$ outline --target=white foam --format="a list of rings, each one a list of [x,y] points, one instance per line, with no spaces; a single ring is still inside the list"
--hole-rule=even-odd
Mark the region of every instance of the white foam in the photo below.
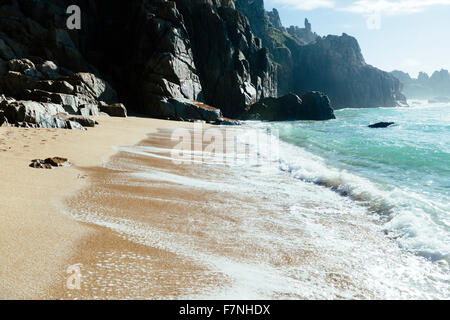
[[[450,212],[450,204],[432,202],[414,191],[402,189],[392,186],[381,185],[342,169],[335,168],[327,164],[324,159],[311,153],[300,147],[280,141],[280,159],[279,166],[281,170],[289,173],[294,177],[303,181],[326,187],[363,205],[371,212],[386,216],[388,222],[384,225],[387,230],[391,232],[398,238],[398,243],[405,249],[434,261],[443,260],[450,262],[450,234],[430,217],[430,213],[424,211],[424,206],[428,206],[430,210],[439,210],[442,216]]]

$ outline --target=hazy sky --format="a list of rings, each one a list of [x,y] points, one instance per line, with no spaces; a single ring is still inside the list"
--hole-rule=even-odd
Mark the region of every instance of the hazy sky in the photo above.
[[[420,70],[429,73],[442,68],[450,70],[450,0],[264,0],[267,11],[275,7],[279,12],[284,26],[296,25],[302,26],[306,16],[312,24],[312,29],[320,35],[347,33],[357,38],[361,47],[366,62],[386,71],[397,69],[408,72],[415,77]]]

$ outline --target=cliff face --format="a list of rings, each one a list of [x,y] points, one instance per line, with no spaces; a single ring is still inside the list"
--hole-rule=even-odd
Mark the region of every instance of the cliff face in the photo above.
[[[402,91],[408,98],[415,99],[429,99],[447,101],[450,99],[450,75],[448,70],[442,69],[442,70],[433,72],[430,78],[427,73],[420,72],[417,78],[411,78],[409,74],[398,70],[391,72],[393,76],[400,80],[402,84]]]
[[[340,36],[329,36],[317,39],[315,43],[302,47],[297,53],[295,58],[302,62],[294,67],[295,77],[293,88],[294,92],[316,90],[326,92],[336,107],[365,107],[396,106],[399,101],[404,102],[404,98],[400,91],[400,83],[396,78],[385,72],[366,64],[362,55],[356,39],[344,34]]]
[[[277,89],[275,67],[269,58],[267,49],[262,47],[261,40],[256,38],[251,31],[247,18],[234,8],[234,2],[229,1],[220,5],[211,5],[209,1],[195,0],[176,0],[177,6],[185,18],[185,24],[191,41],[194,54],[194,59],[201,81],[206,102],[222,109],[225,115],[229,117],[238,117],[242,112],[244,107],[262,98],[277,95]]]
[[[273,22],[279,20],[274,18],[274,12],[268,13],[264,10],[264,4],[262,0],[236,0],[236,8],[248,16],[254,33],[263,40],[263,45],[269,49],[272,59],[278,64],[278,94],[293,92],[300,95],[307,91],[315,90],[325,92],[330,98],[335,108],[352,107],[362,107],[395,106],[406,101],[400,91],[400,82],[392,75],[366,64],[356,39],[348,35],[319,37],[312,32],[310,22],[305,20],[305,28],[291,27],[286,29]]]
[[[230,117],[237,117],[247,105],[263,97],[277,95],[274,67],[261,43],[252,35],[247,19],[239,12],[234,9],[234,2],[230,0],[178,0],[174,1],[152,0],[122,2],[115,8],[110,6],[110,1],[104,1],[98,11],[103,13],[107,21],[113,16],[118,20],[99,31],[103,34],[108,34],[112,37],[119,35],[124,42],[129,44],[126,51],[116,60],[128,62],[123,71],[113,77],[120,84],[122,76],[128,70],[133,70],[131,77],[126,83],[130,86],[124,92],[129,94],[128,100],[143,113],[158,117],[165,116],[180,100],[199,101],[221,109],[224,115]],[[123,12],[129,12],[123,24]]]
[[[7,72],[4,66],[9,59],[36,57],[43,61],[50,60],[71,72],[88,71],[109,81],[118,92],[120,99],[135,111],[157,117],[171,117],[179,102],[199,101],[220,108],[225,116],[237,117],[247,105],[264,97],[277,95],[276,76],[275,69],[260,41],[252,33],[247,19],[234,8],[234,0],[149,0],[119,1],[97,0],[59,1],[7,0],[0,4],[0,72]],[[66,27],[66,9],[74,3],[81,8],[82,21],[80,30],[69,31]]]
[[[398,79],[365,63],[356,40],[348,35],[319,38],[312,30],[307,20],[304,28],[293,27],[286,29],[282,25],[277,11],[265,12],[263,0],[135,0],[131,1],[89,0],[2,0],[0,4],[0,93],[18,99],[57,103],[76,111],[88,104],[98,106],[102,103],[124,102],[130,110],[155,117],[176,119],[199,113],[198,106],[205,104],[220,108],[224,116],[237,118],[252,104],[265,97],[276,97],[291,92],[301,95],[308,91],[322,91],[329,95],[333,104],[338,107],[358,107],[393,106],[400,97]],[[78,5],[81,10],[81,30],[68,30],[66,22],[69,15],[65,12],[70,5]]]

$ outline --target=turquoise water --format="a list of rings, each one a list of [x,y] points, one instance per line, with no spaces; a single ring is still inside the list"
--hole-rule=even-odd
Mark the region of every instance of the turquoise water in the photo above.
[[[279,139],[296,148],[282,150],[282,169],[290,172],[299,179],[325,186],[353,199],[357,202],[368,207],[368,211],[381,216],[387,234],[397,239],[402,247],[409,251],[435,261],[450,261],[450,105],[428,105],[412,100],[411,107],[360,109],[345,109],[336,111],[336,120],[320,122],[289,122],[268,124],[279,130]],[[381,121],[391,121],[396,123],[392,127],[380,129],[370,129],[368,125]],[[298,150],[298,146],[307,154],[306,156]]]

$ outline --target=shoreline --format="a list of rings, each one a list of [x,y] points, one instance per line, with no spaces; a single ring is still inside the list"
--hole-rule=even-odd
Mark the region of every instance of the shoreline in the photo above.
[[[254,163],[223,163],[223,154],[208,155],[200,165],[195,157],[179,165],[171,152],[178,142],[170,138],[176,128],[189,128],[195,137],[196,131],[192,123],[136,118],[99,118],[100,127],[84,132],[80,131],[4,128],[0,129],[0,161],[9,165],[4,167],[2,193],[8,211],[0,213],[4,222],[0,228],[2,275],[5,280],[0,288],[0,299],[25,299],[218,299],[335,299],[428,298],[445,296],[445,283],[442,272],[423,258],[408,253],[386,234],[376,215],[371,215],[366,208],[330,189],[306,182],[280,170],[270,170],[270,162]],[[74,167],[43,170],[27,168],[31,159],[49,156],[68,157]],[[68,266],[80,265],[81,283],[79,290],[67,290]],[[304,163],[316,161],[305,152]],[[405,270],[400,280],[395,270]],[[230,152],[237,158],[241,148]],[[51,143],[41,144],[44,139],[51,139]],[[12,144],[15,149],[2,150]],[[420,280],[432,276],[425,284]],[[387,268],[380,269],[380,260]],[[21,209],[13,208],[19,202]]]
[[[190,123],[135,117],[124,118],[102,117],[93,117],[99,122],[99,126],[84,131],[56,129],[0,128],[0,161],[3,165],[0,170],[2,182],[0,189],[2,208],[0,215],[2,222],[0,226],[0,272],[2,279],[0,286],[0,299],[44,299],[53,296],[52,290],[66,278],[67,263],[80,247],[80,243],[91,237],[95,237],[99,230],[93,226],[78,222],[62,213],[64,200],[89,185],[89,179],[83,173],[82,168],[101,165],[118,151],[113,147],[125,145],[134,145],[159,128],[189,127]],[[66,157],[72,163],[71,167],[48,170],[28,168],[32,159],[50,157],[54,156]]]

